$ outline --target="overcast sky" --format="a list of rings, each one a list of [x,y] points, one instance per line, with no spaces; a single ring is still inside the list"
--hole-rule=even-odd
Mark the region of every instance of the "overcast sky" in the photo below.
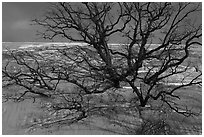
[[[16,3],[10,2],[3,2],[2,5],[2,41],[7,42],[13,42],[32,41],[42,41],[42,38],[41,40],[37,39],[38,37],[36,36],[37,26],[29,25],[32,23],[31,20],[42,15],[48,4],[49,3],[43,3],[39,2],[34,3],[28,2],[29,3],[17,2]]]
[[[29,25],[32,24],[31,20],[42,16],[46,9],[48,8],[49,4],[50,3],[40,2],[32,2],[34,3],[28,2],[3,2],[2,5],[2,41],[5,42],[30,42],[41,41],[45,41],[45,40],[38,38],[40,37],[36,35],[37,30],[41,29],[38,27],[40,26],[33,25]],[[201,15],[197,15],[195,16],[199,16],[198,20],[195,21],[201,22]]]

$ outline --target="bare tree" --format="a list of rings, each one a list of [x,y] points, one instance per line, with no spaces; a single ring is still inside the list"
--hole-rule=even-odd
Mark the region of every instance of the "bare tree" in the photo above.
[[[201,84],[201,70],[192,73],[192,65],[188,60],[191,54],[191,47],[196,46],[201,46],[201,25],[189,18],[196,13],[201,11],[201,3],[88,3],[51,3],[51,7],[42,19],[35,19],[34,22],[43,27],[44,31],[39,33],[43,38],[52,40],[56,37],[62,37],[72,42],[83,42],[87,46],[74,46],[63,48],[55,48],[55,53],[47,55],[36,52],[25,52],[21,55],[14,52],[9,53],[19,68],[14,72],[9,68],[13,65],[11,61],[4,66],[3,73],[3,80],[10,84],[15,84],[23,87],[27,90],[18,98],[22,98],[27,93],[39,94],[51,98],[57,94],[66,101],[62,106],[56,105],[53,110],[60,110],[65,109],[70,111],[75,110],[81,114],[77,116],[77,120],[87,117],[92,111],[104,107],[100,105],[99,100],[93,98],[94,95],[103,95],[114,91],[120,90],[122,83],[130,86],[138,101],[140,107],[145,107],[150,100],[160,100],[166,104],[173,110],[184,115],[188,116],[193,113],[190,110],[180,111],[180,106],[173,100],[181,98],[173,93],[178,90],[184,87]],[[77,86],[77,93],[67,94],[69,93],[59,93],[56,89],[60,82],[67,82]],[[124,42],[115,46],[108,43],[115,37],[116,37]],[[171,85],[171,81],[176,81],[179,85]],[[89,97],[92,97],[92,105],[91,107]],[[156,41],[159,45],[151,44]],[[179,75],[182,78],[178,79]]]

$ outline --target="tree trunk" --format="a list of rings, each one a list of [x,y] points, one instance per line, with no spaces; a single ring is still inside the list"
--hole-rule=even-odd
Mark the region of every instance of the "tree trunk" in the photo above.
[[[139,98],[140,102],[140,107],[145,107],[145,106],[147,102],[146,100],[142,99]]]

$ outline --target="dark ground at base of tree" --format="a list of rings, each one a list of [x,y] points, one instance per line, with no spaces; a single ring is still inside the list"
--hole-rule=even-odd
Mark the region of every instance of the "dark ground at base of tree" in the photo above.
[[[131,123],[125,123],[123,120],[121,123],[121,119],[117,120],[112,118],[115,116],[107,111],[105,112],[109,115],[102,115],[106,117],[105,121],[104,119],[96,118],[97,123],[89,123],[90,121],[88,120],[82,124],[75,124],[69,127],[65,126],[66,127],[54,127],[46,129],[39,129],[32,132],[26,132],[27,129],[18,129],[19,125],[25,124],[25,118],[30,118],[38,114],[42,113],[37,109],[38,103],[32,103],[33,100],[26,100],[19,103],[9,102],[3,103],[2,107],[2,133],[5,134],[135,134],[135,127],[127,126],[125,125],[127,124],[131,125]],[[202,128],[202,116],[188,117],[183,117],[182,115],[171,112],[166,120],[170,125],[175,133],[172,134],[182,134],[189,135],[187,134],[196,135],[201,134]],[[184,99],[180,100],[180,103],[187,103],[194,108],[195,111],[201,109],[202,109],[202,105],[201,88],[196,89],[192,87],[187,89],[181,90],[177,94],[183,95]],[[151,118],[153,114],[147,111],[147,117]],[[139,127],[136,123],[134,126]],[[111,122],[115,124],[110,125]],[[147,133],[140,133],[142,134],[148,134]],[[137,122],[140,119],[136,119]],[[125,121],[127,122],[127,117]],[[194,92],[191,91],[194,89]],[[2,91],[5,92],[5,90]],[[132,121],[134,120],[129,120]],[[154,119],[153,122],[154,124]]]

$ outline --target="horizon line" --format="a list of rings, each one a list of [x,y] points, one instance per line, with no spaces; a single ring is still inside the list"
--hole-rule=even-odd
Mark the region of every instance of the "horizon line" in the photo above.
[[[25,42],[1,42],[4,43],[74,43],[72,44],[77,43],[75,44],[79,43],[88,44],[84,42],[27,42],[23,41]],[[110,44],[130,44],[128,43],[107,43]],[[149,44],[161,44],[159,43],[146,43]]]

